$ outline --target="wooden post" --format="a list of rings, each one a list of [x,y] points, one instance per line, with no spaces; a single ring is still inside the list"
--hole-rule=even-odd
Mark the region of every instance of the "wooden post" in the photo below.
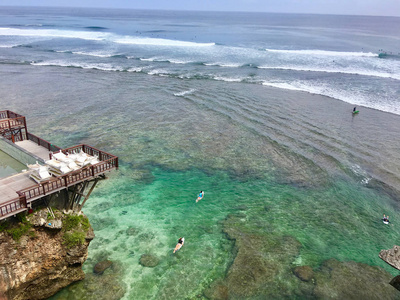
[[[25,130],[26,138],[28,141],[28,134],[26,122],[26,118],[24,116],[23,118]]]
[[[91,193],[96,185],[99,179],[97,178],[96,177],[95,181],[89,191],[87,195],[86,195],[84,200],[80,206],[80,210],[79,208],[80,211],[83,207],[85,203],[89,197]]]

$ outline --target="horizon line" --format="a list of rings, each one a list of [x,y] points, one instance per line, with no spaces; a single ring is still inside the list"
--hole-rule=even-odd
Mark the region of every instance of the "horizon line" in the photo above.
[[[120,7],[110,7],[104,6],[100,7],[88,6],[75,6],[61,5],[57,6],[39,5],[5,5],[1,4],[0,7],[29,8],[59,8],[82,9],[102,9],[125,10],[137,10],[160,11],[164,11],[187,12],[198,12],[221,13],[254,13],[281,14],[285,14],[308,15],[316,15],[339,16],[344,16],[367,17],[383,17],[400,18],[400,15],[381,15],[353,14],[333,13],[301,12],[292,12],[270,11],[257,11],[251,10],[247,11],[239,10],[208,10],[200,9],[196,10],[192,9],[166,9],[144,8]]]

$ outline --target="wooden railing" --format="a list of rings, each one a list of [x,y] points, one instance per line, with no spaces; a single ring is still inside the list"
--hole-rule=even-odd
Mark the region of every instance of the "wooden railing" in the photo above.
[[[70,153],[78,152],[82,150],[89,155],[97,155],[100,161],[97,164],[84,167],[83,168],[54,178],[42,183],[41,185],[37,185],[18,191],[25,197],[26,201],[35,200],[40,197],[45,196],[51,193],[81,182],[89,178],[92,178],[99,174],[102,174],[113,169],[118,168],[118,157],[108,153],[89,146],[83,144],[62,150],[65,154]],[[17,202],[17,199],[13,200]]]
[[[27,207],[27,203],[25,195],[19,192],[16,193],[20,196],[17,199],[11,200],[7,202],[0,205],[0,217],[2,217],[10,214],[14,212],[18,211],[22,209],[26,209]]]
[[[6,139],[10,140],[14,143],[18,141],[21,141],[27,138],[25,134],[26,131],[26,120],[24,116],[20,115],[8,110],[4,111],[0,111],[0,134],[6,138]],[[25,129],[23,132],[22,128]]]
[[[13,118],[24,117],[21,115],[16,113],[9,110],[4,110],[6,111],[0,111],[0,119],[4,119]]]
[[[65,154],[79,153],[81,150],[87,154],[93,156],[97,156],[100,161],[109,163],[110,164],[114,167],[118,168],[118,157],[108,153],[104,151],[99,150],[95,148],[84,144],[79,145],[64,149],[61,151]],[[96,166],[98,165],[97,163]]]
[[[25,127],[25,117],[18,117],[16,118],[10,119],[0,120],[0,129],[10,129],[14,127],[24,125]]]
[[[28,132],[28,140],[30,140],[38,145],[47,148],[49,152],[50,151],[56,152],[61,150],[63,149],[59,147],[50,143],[47,141],[33,134]]]

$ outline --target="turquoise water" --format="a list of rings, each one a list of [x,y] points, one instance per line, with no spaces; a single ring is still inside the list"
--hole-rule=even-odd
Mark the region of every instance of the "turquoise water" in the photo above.
[[[386,284],[397,272],[378,258],[379,250],[393,247],[400,232],[396,222],[399,218],[396,185],[398,181],[398,132],[395,126],[398,116],[365,109],[356,118],[351,115],[352,106],[332,99],[311,97],[307,94],[233,83],[188,82],[165,78],[149,79],[144,75],[98,73],[94,80],[90,71],[34,69],[17,67],[25,85],[14,83],[19,95],[11,108],[25,114],[31,131],[61,147],[85,143],[120,156],[120,169],[98,185],[83,210],[88,215],[96,235],[89,248],[89,257],[84,266],[86,279],[61,291],[53,299],[172,299],[178,294],[185,298],[218,298],[213,293],[225,291],[234,299],[265,297],[325,298],[321,286],[329,286],[339,294],[349,290],[353,293],[387,293],[389,298],[397,298],[389,292],[397,291]],[[249,275],[258,286],[248,284],[239,290],[238,273],[248,271],[247,263],[264,266],[258,273]],[[304,284],[292,273],[295,266],[310,266],[319,280]],[[93,275],[92,268],[99,260],[110,259],[115,264],[101,276]],[[153,268],[143,266],[138,262],[143,254],[154,254],[159,264]],[[180,236],[186,237],[184,246],[175,256],[172,252]],[[185,90],[190,87],[199,91],[183,97],[175,95],[177,89]],[[393,222],[387,227],[380,220],[385,212]],[[327,109],[317,113],[313,110],[316,101]],[[200,190],[206,191],[204,198],[196,204],[195,200]],[[32,96],[38,100],[33,110],[29,102]],[[55,83],[62,75],[64,86],[59,88]],[[359,284],[351,281],[358,276],[366,276]],[[10,72],[3,84],[14,80]],[[123,86],[111,88],[116,80]],[[65,95],[65,100],[58,100],[57,95]],[[353,260],[355,265],[341,265]],[[343,278],[343,284],[333,278]],[[86,88],[90,79],[92,89]],[[332,257],[338,261],[331,266]],[[281,113],[284,106],[291,108]],[[380,267],[370,269],[368,265]],[[248,291],[261,293],[254,295]]]
[[[232,14],[125,11],[81,11],[36,9],[29,12],[12,8],[2,11],[0,34],[0,96],[2,107],[27,116],[28,130],[62,148],[84,143],[119,156],[120,169],[98,184],[82,211],[88,215],[96,235],[89,248],[89,256],[84,268],[86,279],[62,290],[51,299],[253,299],[358,299],[399,298],[396,290],[387,283],[399,272],[378,258],[379,250],[392,248],[399,236],[400,139],[398,94],[399,62],[394,59],[379,59],[374,48],[397,49],[398,39],[395,30],[398,18],[371,17]],[[92,274],[93,266],[106,258],[114,263],[102,276]],[[302,281],[295,273],[305,265],[312,273],[312,279]],[[155,267],[144,267],[140,262],[143,254],[151,254]],[[184,236],[186,244],[176,254],[172,253],[178,238]],[[384,213],[393,221],[388,226],[380,222]],[[194,203],[200,190],[206,191],[202,201]],[[351,114],[355,104],[360,114]]]
[[[152,179],[151,183],[134,182],[123,169],[124,176],[115,175],[98,187],[84,210],[88,215],[95,230],[96,236],[89,249],[90,257],[85,266],[86,273],[91,273],[95,261],[90,258],[104,256],[122,265],[124,270],[122,276],[126,291],[125,299],[171,299],[178,294],[185,298],[194,298],[202,293],[213,281],[224,277],[234,257],[233,244],[222,232],[221,221],[231,214],[240,216],[243,229],[259,236],[294,237],[301,243],[301,248],[288,267],[284,259],[276,262],[282,270],[304,264],[317,269],[323,261],[332,258],[342,261],[352,260],[373,265],[378,265],[395,275],[392,269],[384,265],[377,256],[381,248],[391,247],[399,233],[395,225],[383,226],[377,208],[381,211],[392,211],[390,204],[382,204],[383,200],[390,201],[365,188],[355,190],[351,184],[339,181],[324,189],[316,190],[303,190],[265,180],[238,181],[231,178],[227,173],[221,172],[210,175],[197,170],[177,172],[156,168],[151,171]],[[140,255],[145,253],[156,255],[161,261],[155,268],[145,268],[139,264]],[[179,236],[185,237],[185,245],[178,253],[171,254]],[[205,198],[196,204],[195,200],[199,189],[205,190]],[[288,283],[288,278],[274,278],[275,287]],[[127,234],[130,228],[134,228],[134,235]],[[391,218],[398,219],[399,215],[394,213]],[[284,293],[295,288],[288,286]],[[293,253],[283,254],[289,256]]]
[[[99,183],[82,211],[88,215],[96,235],[89,248],[89,257],[84,266],[86,279],[61,291],[53,299],[173,299],[177,294],[185,298],[218,298],[214,293],[226,291],[231,299],[266,297],[326,298],[324,286],[338,293],[387,293],[389,298],[397,298],[387,283],[397,272],[378,258],[379,250],[393,247],[400,232],[396,222],[399,218],[396,184],[398,180],[398,132],[395,126],[398,116],[366,109],[355,118],[351,113],[351,106],[333,99],[233,83],[188,82],[165,78],[149,79],[144,75],[98,73],[94,80],[88,71],[49,69],[43,70],[17,67],[25,85],[14,83],[19,95],[11,108],[25,114],[31,131],[61,147],[85,143],[119,156],[121,168]],[[292,273],[295,266],[311,266],[318,280],[307,283],[301,281]],[[104,259],[111,259],[115,264],[101,276],[93,275],[92,266]],[[140,259],[143,254],[152,254],[159,263],[154,268],[141,266]],[[259,270],[254,274],[248,274],[254,284],[240,285],[239,274]],[[177,89],[186,89],[190,87],[199,91],[183,97],[175,95]],[[180,236],[186,237],[184,246],[175,256],[172,252]],[[392,222],[388,227],[380,221],[384,213],[390,216]],[[316,101],[327,109],[316,113],[313,109]],[[204,198],[196,204],[195,200],[200,190],[206,191]],[[65,86],[59,88],[55,83],[61,74]],[[33,110],[29,101],[32,96],[38,100]],[[14,80],[10,72],[3,84]],[[359,276],[366,277],[356,284],[353,280]],[[111,88],[116,80],[123,86]],[[58,100],[57,95],[65,95],[65,100]],[[35,81],[28,90],[23,87]],[[90,80],[92,89],[85,88]]]

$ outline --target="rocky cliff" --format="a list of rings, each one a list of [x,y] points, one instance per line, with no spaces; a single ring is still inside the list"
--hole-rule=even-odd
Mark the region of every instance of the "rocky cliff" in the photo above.
[[[59,290],[78,280],[82,280],[85,276],[82,270],[82,265],[87,258],[89,242],[94,238],[94,233],[85,215],[54,211],[40,210],[22,219],[20,223],[3,225],[0,234],[0,299],[11,299],[19,300],[28,299],[32,300],[39,299],[45,299],[54,294]]]

